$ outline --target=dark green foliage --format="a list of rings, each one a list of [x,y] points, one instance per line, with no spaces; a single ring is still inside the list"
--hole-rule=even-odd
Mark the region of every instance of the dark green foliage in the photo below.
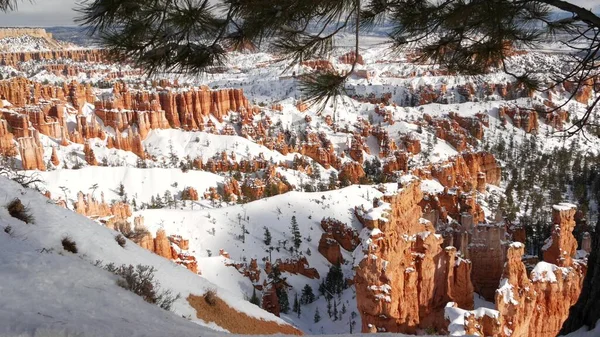
[[[301,308],[300,303],[298,299],[298,295],[296,294],[295,293],[294,300],[292,310],[294,312],[298,314],[298,317],[300,317]]]
[[[35,221],[33,216],[30,211],[29,207],[23,205],[20,199],[14,198],[6,207],[8,211],[11,216],[20,220],[28,224],[33,224]]]
[[[277,292],[280,309],[281,312],[287,314],[290,310],[290,306],[287,291],[284,289],[278,289]]]
[[[270,246],[271,245],[272,237],[270,232],[268,228],[266,227],[264,227],[265,232],[264,233],[264,237],[263,241],[266,246]]]
[[[302,290],[302,293],[300,299],[300,303],[304,305],[307,304],[314,302],[315,298],[312,287],[310,285],[306,284]]]
[[[315,311],[314,318],[314,320],[313,318],[314,323],[318,323],[321,319],[321,318],[318,307],[317,307]]]
[[[260,307],[260,300],[256,293],[256,289],[253,289],[253,293],[251,298],[250,299],[250,303],[254,304]]]
[[[340,295],[347,287],[346,281],[340,266],[332,265],[326,277],[322,282],[319,287],[319,291],[327,300],[331,299],[335,294]]]
[[[293,238],[293,242],[294,248],[295,248],[297,252],[302,242],[302,239],[298,224],[295,216],[292,216],[291,223],[291,231]]]
[[[76,242],[69,237],[67,236],[66,236],[62,238],[61,243],[62,243],[63,249],[74,254],[76,254],[78,251],[77,247]]]

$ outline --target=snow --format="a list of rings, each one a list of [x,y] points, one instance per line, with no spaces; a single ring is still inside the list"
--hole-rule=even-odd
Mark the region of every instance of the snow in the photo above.
[[[465,318],[473,315],[477,318],[482,318],[480,317],[487,316],[495,319],[499,319],[499,311],[482,307],[481,307],[471,311],[462,309],[455,307],[456,303],[452,302],[448,302],[445,308],[445,317],[449,322],[448,330],[450,336],[466,336],[465,327]]]
[[[571,271],[568,267],[560,267],[556,265],[542,261],[543,262],[538,262],[534,268],[531,272],[531,278],[533,282],[545,282],[556,283],[557,279],[556,272],[560,271],[564,279]]]
[[[151,168],[147,169],[142,169],[130,167],[107,167],[93,166],[75,170],[56,170],[37,173],[44,182],[38,185],[41,189],[50,191],[53,197],[64,197],[63,188],[66,187],[67,196],[71,200],[77,200],[77,193],[81,191],[85,194],[92,193],[99,200],[102,193],[107,203],[120,198],[117,192],[119,184],[123,184],[125,191],[130,199],[135,198],[138,205],[144,202],[149,202],[152,196],[162,195],[169,189],[175,196],[186,187],[194,187],[200,196],[211,187],[217,187],[218,183],[223,183],[225,179],[213,173],[202,171],[189,171],[185,173],[178,169]],[[91,187],[97,184],[97,190]]]
[[[444,188],[437,180],[425,179],[421,181],[421,190],[425,193],[434,194],[438,194],[442,192],[443,192]]]
[[[517,249],[524,248],[524,244],[520,242],[512,242],[510,245],[511,248],[513,248]]]
[[[47,202],[46,198],[36,191],[23,189],[18,184],[0,177],[0,200],[8,201],[17,196],[30,208],[37,223],[28,225],[10,216],[5,207],[0,207],[0,223],[1,227],[11,226],[14,232],[13,238],[2,231],[0,235],[0,276],[2,280],[3,300],[0,304],[0,332],[33,334],[48,331],[63,333],[84,333],[91,336],[161,336],[165,334],[197,336],[198,331],[208,331],[191,322],[208,325],[196,318],[195,312],[185,299],[189,293],[201,295],[208,289],[216,289],[219,296],[238,310],[251,316],[279,322],[283,321],[205,279],[128,241],[124,249],[119,247],[114,240],[115,232],[73,212]],[[146,303],[137,296],[118,287],[114,276],[91,264],[100,259],[103,263],[152,265],[157,269],[156,278],[164,287],[183,297],[174,303],[173,314]],[[60,241],[65,236],[70,236],[77,244],[79,252],[76,256],[63,251]]]
[[[558,204],[553,206],[552,208],[557,211],[567,211],[577,207],[576,205],[569,203],[560,203]]]
[[[516,305],[520,303],[514,298],[514,294],[513,285],[509,283],[509,279],[505,278],[500,281],[500,283],[499,287],[496,291],[496,293],[500,293],[502,296],[503,301],[507,304],[510,303],[514,305]]]

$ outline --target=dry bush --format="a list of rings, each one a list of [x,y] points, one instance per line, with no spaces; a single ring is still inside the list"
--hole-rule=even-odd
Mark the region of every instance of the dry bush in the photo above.
[[[115,236],[115,240],[119,245],[120,246],[124,248],[126,244],[126,240],[124,236],[121,234],[117,234],[119,235]]]
[[[66,236],[62,238],[61,242],[64,250],[68,251],[74,254],[76,254],[78,251],[77,247],[76,242],[71,239],[70,237]]]
[[[29,224],[33,224],[35,222],[30,210],[28,207],[24,206],[20,199],[16,198],[9,203],[6,207],[8,211],[11,216]]]
[[[171,310],[173,303],[180,297],[179,294],[174,296],[170,290],[160,291],[160,287],[159,282],[154,279],[155,268],[151,266],[139,265],[135,267],[132,265],[122,265],[118,268],[111,263],[106,266],[105,269],[121,277],[116,283],[123,288],[131,291],[143,298],[147,302],[157,305],[163,309],[167,310]]]
[[[132,241],[137,243],[138,242],[145,236],[146,236],[151,233],[146,229],[137,227],[134,230],[127,233],[123,233],[126,238],[131,240]]]
[[[209,306],[214,306],[217,304],[217,300],[216,291],[212,289],[210,289],[205,293],[203,297],[207,304],[211,305]]]

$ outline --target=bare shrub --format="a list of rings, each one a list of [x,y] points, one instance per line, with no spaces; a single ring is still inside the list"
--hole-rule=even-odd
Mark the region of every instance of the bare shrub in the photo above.
[[[120,246],[124,248],[126,244],[126,240],[124,236],[121,234],[117,234],[119,235],[115,236],[115,240],[119,245]]]
[[[29,224],[33,224],[35,222],[34,218],[31,213],[30,209],[22,203],[20,199],[14,198],[6,207],[8,211],[11,216]]]
[[[217,300],[216,291],[212,289],[210,289],[205,293],[203,297],[207,304],[211,305],[209,306],[214,306],[217,304]]]
[[[78,251],[77,247],[76,242],[72,240],[69,236],[66,236],[62,238],[61,242],[64,250],[68,251],[74,254],[76,254]]]
[[[161,291],[159,282],[154,279],[154,274],[156,270],[153,266],[138,265],[135,267],[132,265],[122,265],[119,267],[115,267],[113,263],[106,265],[105,269],[121,277],[116,283],[123,288],[131,291],[143,298],[146,302],[158,305],[160,308],[167,310],[171,310],[173,303],[181,296],[177,295],[173,295],[171,290]]]
[[[135,230],[125,233],[123,233],[126,238],[131,240],[137,243],[138,242],[145,236],[146,236],[151,233],[146,229],[141,227],[137,227],[133,229]]]

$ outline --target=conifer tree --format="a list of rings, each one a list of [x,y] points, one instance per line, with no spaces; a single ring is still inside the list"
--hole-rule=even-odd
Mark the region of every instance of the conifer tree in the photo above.
[[[265,230],[264,234],[264,238],[263,241],[266,246],[270,246],[271,245],[272,237],[270,232],[268,228],[265,225],[264,230]]]
[[[314,323],[318,323],[321,319],[321,318],[318,307],[317,307],[315,311],[314,318]]]
[[[306,284],[302,290],[302,293],[300,299],[300,303],[303,304],[309,304],[313,302],[314,302],[315,298],[312,287],[308,284]]]
[[[256,293],[256,289],[253,289],[253,293],[251,299],[250,298],[250,303],[254,304],[260,307],[260,300]]]
[[[295,216],[292,216],[291,223],[291,232],[293,236],[293,242],[294,248],[295,248],[297,252],[302,242],[301,234],[299,228],[297,221]]]

